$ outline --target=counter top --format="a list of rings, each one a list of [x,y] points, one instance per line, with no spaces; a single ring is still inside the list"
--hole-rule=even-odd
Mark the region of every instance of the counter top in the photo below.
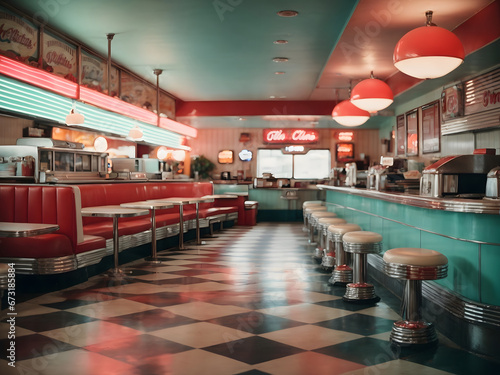
[[[411,206],[455,212],[475,213],[500,215],[500,199],[487,199],[489,198],[477,199],[449,198],[439,198],[425,197],[418,195],[413,195],[399,192],[379,191],[362,188],[356,188],[325,185],[317,185],[318,188],[324,190],[333,190],[348,194],[364,196],[372,198]]]

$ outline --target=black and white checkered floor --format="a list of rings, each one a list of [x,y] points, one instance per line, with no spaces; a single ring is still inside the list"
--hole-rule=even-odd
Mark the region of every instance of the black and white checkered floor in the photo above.
[[[41,295],[17,305],[16,332],[16,368],[10,367],[5,359],[9,343],[4,309],[0,337],[0,374],[96,375],[233,374],[386,374],[498,374],[499,364],[460,350],[442,336],[436,349],[402,356],[391,350],[388,339],[392,324],[399,316],[393,309],[395,300],[388,292],[377,286],[381,301],[375,306],[350,305],[342,301],[343,287],[331,287],[327,282],[329,275],[320,271],[311,257],[312,249],[308,249],[306,238],[299,223],[260,223],[254,227],[236,227],[225,230],[201,246],[182,251],[164,251],[160,255],[166,259],[160,264],[149,264],[142,260],[125,265],[134,272],[128,281],[116,282],[104,276],[96,276],[83,284],[60,291]]]

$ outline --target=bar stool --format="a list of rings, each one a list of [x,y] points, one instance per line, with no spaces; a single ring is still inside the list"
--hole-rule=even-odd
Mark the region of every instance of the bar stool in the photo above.
[[[307,233],[309,233],[310,229],[309,220],[312,213],[318,211],[327,211],[327,207],[322,205],[311,205],[311,206],[304,208],[303,211],[305,230],[303,230]]]
[[[326,202],[317,200],[318,201],[307,201],[303,202],[302,207],[303,212],[304,224],[303,230],[306,231],[307,231],[307,227],[306,218],[305,212],[306,208],[318,207],[325,206],[325,203]]]
[[[328,282],[333,285],[344,285],[353,281],[353,275],[352,268],[348,265],[347,256],[343,248],[343,237],[347,232],[361,231],[362,229],[359,225],[351,223],[332,225],[328,227],[327,243],[332,243],[333,241],[335,252],[335,267],[332,273],[332,275]]]
[[[367,283],[367,255],[381,252],[382,237],[379,233],[364,231],[347,232],[343,237],[344,252],[345,251],[353,254],[353,283],[347,284],[346,290],[343,301],[361,304],[367,303],[375,303],[381,300],[375,294],[374,285]]]
[[[325,217],[319,219],[317,224],[318,232],[318,245],[313,256],[314,259],[321,263],[322,267],[327,269],[334,266],[334,261],[335,253],[334,249],[331,249],[327,240],[327,230],[330,225],[340,224],[344,224],[347,222],[345,220],[340,218],[334,217]],[[325,257],[328,257],[328,260],[325,260]]]
[[[435,280],[447,277],[448,263],[447,257],[437,251],[420,248],[397,248],[386,251],[383,257],[385,273],[389,276],[398,279],[406,280],[401,313],[403,320],[394,322],[390,337],[390,341],[395,344],[402,345],[410,345],[415,344],[422,345],[435,343],[437,338],[433,324],[425,322],[422,318],[421,312],[422,298],[422,280]]]
[[[310,244],[314,244],[318,242],[317,240],[318,234],[318,220],[322,218],[334,218],[338,216],[335,213],[326,211],[313,211],[310,217],[309,218],[309,242]]]

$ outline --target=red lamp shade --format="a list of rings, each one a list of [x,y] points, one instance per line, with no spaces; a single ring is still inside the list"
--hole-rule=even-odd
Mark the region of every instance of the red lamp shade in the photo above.
[[[364,80],[357,84],[352,91],[351,98],[352,104],[364,110],[372,112],[381,110],[387,108],[393,101],[393,93],[389,86],[384,82],[378,79],[372,78]]]
[[[335,106],[332,112],[332,117],[335,121],[344,126],[351,126],[349,127],[359,126],[365,123],[370,117],[369,112],[363,110],[352,104],[350,100],[344,100]]]
[[[447,74],[456,68],[462,63],[465,56],[463,45],[456,35],[449,31],[440,27],[434,25],[429,21],[432,16],[432,12],[427,12],[428,21],[426,26],[417,28],[407,33],[400,39],[395,48],[393,58],[394,64],[399,70],[408,75],[422,79],[435,78],[443,76]]]

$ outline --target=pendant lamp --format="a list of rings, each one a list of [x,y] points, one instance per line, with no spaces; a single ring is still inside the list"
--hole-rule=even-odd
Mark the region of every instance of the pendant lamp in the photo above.
[[[370,117],[369,112],[363,110],[352,104],[350,100],[344,100],[335,106],[332,112],[332,118],[341,125],[350,127],[359,126],[365,123]]]
[[[371,74],[371,78],[363,80],[354,87],[351,96],[351,103],[364,110],[371,112],[375,112],[387,108],[393,101],[393,93],[389,86],[381,80],[374,78],[372,71]]]
[[[65,123],[69,126],[80,125],[84,123],[84,115],[76,111],[75,105],[73,105],[73,107],[70,111],[70,112],[66,117]]]
[[[402,72],[413,77],[421,79],[428,79],[437,78],[445,75],[457,68],[463,61],[465,56],[463,45],[456,35],[448,30],[439,27],[432,23],[432,11],[426,11],[427,20],[426,25],[415,29],[407,33],[400,39],[395,48],[393,57],[394,65]]]

